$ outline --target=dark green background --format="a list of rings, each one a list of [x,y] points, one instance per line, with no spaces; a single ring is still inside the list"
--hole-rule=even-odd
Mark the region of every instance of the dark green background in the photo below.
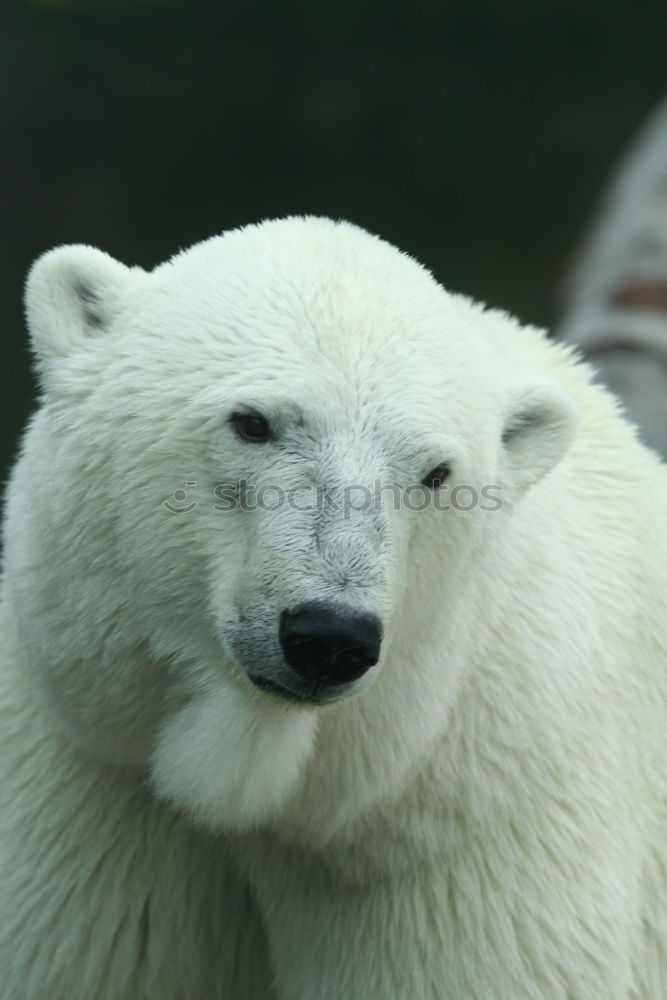
[[[241,223],[289,213],[318,213],[346,217],[388,238],[426,262],[446,285],[512,310],[526,320],[548,325],[557,313],[559,283],[614,161],[647,113],[667,91],[667,0],[524,0],[520,2],[292,2],[73,2],[45,1],[2,4],[0,12],[0,93],[1,289],[3,350],[1,463],[10,462],[33,395],[21,306],[23,276],[35,255],[58,243],[77,241],[95,244],[126,261],[149,267],[192,242]]]

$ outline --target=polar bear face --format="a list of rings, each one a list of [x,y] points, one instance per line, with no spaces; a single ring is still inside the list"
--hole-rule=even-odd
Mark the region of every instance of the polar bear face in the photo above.
[[[481,309],[448,294],[417,263],[359,229],[325,220],[291,219],[240,230],[198,245],[149,274],[128,268],[87,247],[60,248],[38,261],[28,283],[27,314],[45,390],[38,433],[83,519],[57,566],[67,576],[60,632],[80,645],[100,646],[99,629],[86,630],[80,619],[107,624],[101,657],[141,660],[125,673],[151,673],[151,697],[162,713],[147,726],[158,742],[157,780],[172,798],[184,799],[205,780],[226,718],[233,716],[235,761],[252,732],[252,760],[261,758],[259,729],[272,736],[266,758],[280,756],[270,718],[279,729],[290,719],[281,782],[269,767],[259,800],[281,799],[313,745],[314,711],[355,696],[368,698],[399,633],[407,628],[428,631],[432,614],[446,615],[448,590],[475,566],[471,556],[493,509],[512,502],[560,460],[573,436],[573,407],[561,390],[533,379],[516,385],[492,368]],[[111,669],[102,672],[94,708],[78,693],[56,650],[48,667],[49,687],[99,728],[117,700],[104,686],[123,682]],[[255,816],[241,789],[219,809]],[[147,700],[147,689],[129,687],[122,705]],[[406,595],[413,597],[406,622]]]

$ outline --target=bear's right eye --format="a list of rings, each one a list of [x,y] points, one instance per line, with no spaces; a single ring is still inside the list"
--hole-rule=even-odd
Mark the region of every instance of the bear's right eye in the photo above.
[[[433,490],[438,490],[449,476],[451,471],[449,463],[443,463],[430,471],[428,475],[422,480],[421,485],[425,486]]]
[[[270,434],[269,422],[263,417],[257,414],[234,414],[231,419],[232,426],[239,437],[249,442],[256,443],[262,443],[268,441]]]

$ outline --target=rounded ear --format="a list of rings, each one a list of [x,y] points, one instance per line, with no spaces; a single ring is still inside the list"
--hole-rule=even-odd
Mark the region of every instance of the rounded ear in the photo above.
[[[25,308],[30,337],[40,374],[44,377],[53,361],[70,353],[87,338],[104,332],[116,310],[122,294],[132,275],[132,270],[100,250],[84,245],[70,245],[56,248],[44,254],[35,261],[27,277],[25,292]]]
[[[503,457],[503,467],[509,480],[509,487],[515,495],[520,495],[543,478],[563,459],[576,435],[578,423],[578,414],[574,401],[565,390],[558,385],[546,381],[515,389],[510,398],[510,404],[506,413],[502,435]]]

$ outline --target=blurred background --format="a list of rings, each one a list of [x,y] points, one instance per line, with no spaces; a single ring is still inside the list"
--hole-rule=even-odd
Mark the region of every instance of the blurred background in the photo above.
[[[445,285],[514,312],[523,320],[549,326],[558,314],[558,289],[619,154],[667,90],[667,3],[663,0],[491,0],[481,2],[340,0],[336,3],[205,0],[105,0],[4,0],[0,13],[0,255],[0,300],[3,344],[0,449],[3,479],[34,397],[21,304],[24,275],[35,255],[59,243],[86,242],[147,269],[189,244],[238,224],[295,212],[348,217],[423,260]]]

